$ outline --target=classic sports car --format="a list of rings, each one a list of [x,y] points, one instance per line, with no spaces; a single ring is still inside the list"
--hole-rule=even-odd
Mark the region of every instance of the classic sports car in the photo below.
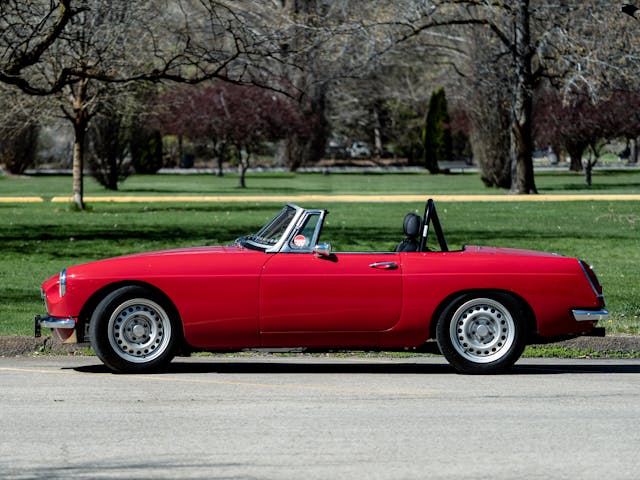
[[[592,268],[584,261],[555,254],[503,248],[467,246],[458,251],[449,251],[433,201],[428,200],[423,217],[411,213],[404,216],[404,239],[393,252],[367,253],[332,252],[329,243],[317,243],[327,211],[288,204],[257,233],[241,237],[229,246],[188,248],[130,255],[69,267],[41,284],[48,316],[35,318],[36,335],[43,325],[68,338],[75,328],[79,341],[89,339],[94,350],[107,367],[117,372],[148,372],[164,368],[176,354],[197,350],[216,351],[281,348],[324,350],[420,350],[435,346],[458,371],[468,373],[495,373],[507,369],[520,357],[525,345],[581,335],[605,335],[596,322],[608,318],[601,286]],[[426,246],[430,230],[435,233],[439,247],[436,252]]]

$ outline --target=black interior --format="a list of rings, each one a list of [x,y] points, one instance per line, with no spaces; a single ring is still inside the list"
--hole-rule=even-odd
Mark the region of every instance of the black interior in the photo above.
[[[404,240],[396,247],[396,252],[414,252],[418,251],[419,245],[418,236],[420,231],[421,221],[420,217],[416,214],[411,212],[404,216],[403,227],[403,232],[405,236]]]

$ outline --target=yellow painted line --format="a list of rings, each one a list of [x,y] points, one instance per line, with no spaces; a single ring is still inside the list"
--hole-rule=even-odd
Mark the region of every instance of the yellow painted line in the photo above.
[[[587,194],[583,195],[575,194],[567,195],[563,194],[555,195],[544,194],[530,195],[430,195],[315,195],[261,196],[132,196],[85,196],[84,201],[88,203],[108,202],[117,203],[187,202],[209,202],[213,203],[224,202],[274,202],[278,203],[291,202],[364,202],[377,203],[400,202],[424,202],[428,197],[440,202],[543,202],[554,201],[558,202],[573,201],[640,201],[640,194],[601,194],[597,195]],[[72,197],[57,196],[50,200],[55,203],[72,203]]]
[[[261,196],[187,196],[179,195],[181,196],[85,196],[83,200],[87,203],[97,202],[126,203],[142,203],[165,202],[246,202],[255,201],[260,202],[271,201],[280,203],[284,202],[291,201],[292,196],[275,196],[273,197]],[[58,196],[51,199],[52,203],[69,203],[73,201],[72,197],[66,197]]]
[[[22,197],[0,197],[0,203],[40,203],[44,201],[42,197],[32,196],[24,196]]]
[[[116,379],[131,379],[148,381],[176,383],[208,384],[213,385],[236,386],[259,388],[329,392],[350,393],[360,393],[380,395],[415,396],[431,396],[432,392],[418,391],[386,390],[382,390],[348,387],[312,385],[305,385],[266,383],[230,381],[184,378],[161,376],[137,375],[117,375],[106,373],[82,373],[74,371],[54,370],[19,368],[0,368],[0,371],[24,373],[32,373],[62,375],[74,375],[105,376]]]
[[[474,201],[493,202],[508,202],[547,201],[590,201],[594,200],[603,201],[640,201],[640,194],[586,194],[582,195],[574,194],[561,194],[557,195],[543,194],[536,194],[534,195],[435,195],[431,197],[436,201],[449,202],[470,202]]]
[[[0,371],[13,372],[39,373],[46,374],[70,375],[78,374],[77,372],[73,372],[61,370],[52,370],[38,369],[18,368],[0,367]],[[94,375],[100,375],[99,373]]]

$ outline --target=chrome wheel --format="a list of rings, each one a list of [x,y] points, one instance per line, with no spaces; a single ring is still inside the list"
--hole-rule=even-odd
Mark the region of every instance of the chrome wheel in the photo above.
[[[169,345],[172,334],[171,321],[165,310],[158,304],[151,300],[144,298],[133,298],[117,306],[109,318],[107,330],[109,342],[114,352],[124,360],[134,363],[147,363],[162,355]]]
[[[513,317],[508,309],[497,301],[487,298],[474,298],[461,305],[452,316],[449,326],[449,335],[452,346],[461,357],[473,363],[489,363],[500,359],[510,352],[516,336],[516,328]]]

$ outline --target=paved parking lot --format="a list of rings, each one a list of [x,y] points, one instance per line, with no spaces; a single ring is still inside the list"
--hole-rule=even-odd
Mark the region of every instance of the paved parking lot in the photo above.
[[[0,477],[9,479],[58,478],[418,478],[637,478],[640,410],[640,360],[521,360],[510,374],[498,376],[459,376],[439,357],[388,358],[303,356],[281,357],[260,355],[180,358],[163,374],[137,376],[109,374],[94,357],[56,356],[0,358]]]

